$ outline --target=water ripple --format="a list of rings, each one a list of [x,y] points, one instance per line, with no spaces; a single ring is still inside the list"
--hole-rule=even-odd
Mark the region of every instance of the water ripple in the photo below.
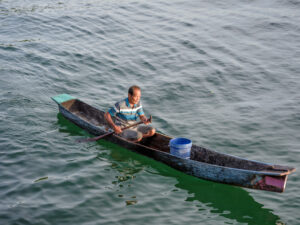
[[[246,158],[299,167],[299,96],[300,83],[298,78],[300,53],[299,36],[299,4],[295,1],[238,2],[184,1],[101,1],[96,0],[82,1],[0,1],[0,159],[0,221],[6,224],[75,224],[131,224],[195,224],[201,222],[207,224],[241,223],[250,224],[296,224],[300,219],[297,213],[299,203],[299,177],[290,175],[284,195],[253,191],[205,181],[187,176],[159,163],[104,141],[79,145],[75,143],[76,139],[88,134],[58,114],[57,107],[49,97],[62,93],[70,94],[106,111],[114,102],[126,97],[127,88],[134,83],[142,87],[142,102],[147,115],[153,115],[155,128],[171,136],[184,136],[192,139],[194,143],[216,150]]]

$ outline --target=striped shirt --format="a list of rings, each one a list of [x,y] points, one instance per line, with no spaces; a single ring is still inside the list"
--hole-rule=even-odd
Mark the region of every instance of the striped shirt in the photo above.
[[[141,103],[139,102],[132,107],[130,106],[128,98],[127,98],[118,102],[111,108],[107,111],[109,112],[111,116],[116,116],[123,120],[128,121],[136,121],[139,116],[144,115],[144,114]]]

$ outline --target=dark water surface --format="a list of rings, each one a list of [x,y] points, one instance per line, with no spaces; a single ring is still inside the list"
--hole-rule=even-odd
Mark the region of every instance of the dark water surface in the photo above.
[[[100,109],[106,109],[116,101],[126,96],[127,89],[132,83],[142,86],[142,100],[146,113],[153,115],[154,125],[159,131],[174,136],[182,136],[192,139],[195,144],[242,157],[266,162],[293,166],[300,169],[300,79],[300,2],[292,0],[284,1],[166,1],[160,0],[146,1],[72,0],[66,1],[32,0],[18,1],[0,0],[0,224],[148,224],[300,224],[300,182],[298,170],[289,177],[286,190],[283,194],[245,189],[201,180],[181,173],[162,164],[105,141],[94,143],[76,144],[75,140],[89,135],[59,115],[56,106],[49,97],[63,93],[68,93]]]

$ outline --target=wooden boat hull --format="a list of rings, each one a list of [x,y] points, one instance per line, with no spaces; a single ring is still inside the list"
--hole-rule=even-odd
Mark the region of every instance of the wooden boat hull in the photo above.
[[[208,149],[193,145],[191,149],[191,155],[190,159],[183,159],[170,154],[168,143],[173,138],[157,132],[153,137],[143,140],[139,143],[133,143],[115,134],[105,137],[105,139],[126,148],[130,150],[149,157],[166,164],[171,167],[190,175],[203,179],[221,183],[256,189],[278,192],[283,192],[286,185],[288,174],[296,170],[290,167],[275,165],[254,161],[216,152]],[[73,97],[66,94],[62,94],[52,98],[58,105],[60,111],[63,116],[75,124],[92,134],[97,136],[106,133],[104,127],[106,123],[104,117],[104,112],[93,107]]]

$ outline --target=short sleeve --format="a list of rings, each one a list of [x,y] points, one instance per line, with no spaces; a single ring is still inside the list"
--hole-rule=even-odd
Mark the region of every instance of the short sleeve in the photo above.
[[[137,113],[139,116],[144,115],[144,112],[142,106],[140,104],[139,110],[138,108]]]
[[[120,110],[119,109],[119,105],[117,102],[115,105],[108,110],[108,112],[111,116],[115,116],[117,112],[118,113]]]

